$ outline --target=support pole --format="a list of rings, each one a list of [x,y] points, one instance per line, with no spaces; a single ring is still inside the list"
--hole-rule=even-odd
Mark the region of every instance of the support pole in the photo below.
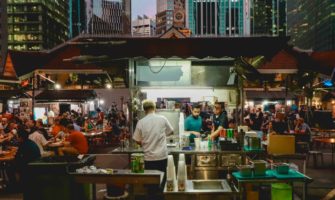
[[[35,83],[36,79],[35,76],[35,71],[33,72],[32,85],[32,116],[34,119],[34,115],[35,101]]]

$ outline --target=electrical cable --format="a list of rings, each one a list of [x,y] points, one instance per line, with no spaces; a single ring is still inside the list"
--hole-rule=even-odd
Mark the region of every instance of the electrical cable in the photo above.
[[[162,65],[158,71],[154,71],[152,68],[152,65],[151,67],[149,63],[149,68],[152,73],[157,74],[161,72],[165,66],[167,61],[167,60],[166,58],[163,65]]]

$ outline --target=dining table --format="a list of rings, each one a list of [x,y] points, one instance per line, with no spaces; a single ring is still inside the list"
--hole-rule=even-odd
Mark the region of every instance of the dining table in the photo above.
[[[82,132],[84,136],[89,138],[94,137],[100,137],[103,133],[103,131],[92,131],[88,132]]]
[[[318,138],[315,138],[313,139],[314,141],[319,143],[330,144],[331,146],[332,162],[332,168],[334,165],[334,160],[335,144],[335,138],[329,138],[322,137]]]
[[[11,179],[8,174],[8,171],[7,171],[13,162],[14,162],[16,154],[18,150],[18,148],[14,146],[8,146],[5,150],[1,150],[0,153],[0,176],[1,180],[0,184],[2,188],[5,188],[7,186],[10,181],[15,181],[13,180],[9,180]]]
[[[57,141],[51,140],[47,145],[47,149],[54,152],[56,156],[57,154],[58,156],[58,150],[59,148],[64,146],[64,141],[62,140],[55,140]]]
[[[323,137],[327,137],[325,136],[329,137],[332,137],[333,134],[335,134],[335,129],[327,129],[315,128],[311,128],[312,131],[317,135],[321,135]]]
[[[95,141],[99,139],[101,141],[105,141],[105,135],[103,131],[104,130],[95,130],[97,131],[83,132],[82,132],[83,134],[87,139],[89,146],[91,146],[95,144]]]
[[[5,149],[7,150],[1,150],[0,153],[0,162],[7,161],[15,160],[14,159],[17,152],[18,148],[13,146],[10,146]]]

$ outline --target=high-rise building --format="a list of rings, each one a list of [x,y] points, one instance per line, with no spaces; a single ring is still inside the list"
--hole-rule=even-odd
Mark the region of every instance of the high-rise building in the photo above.
[[[35,50],[50,49],[64,42],[68,39],[68,0],[49,1],[41,0],[7,0],[8,28],[8,48],[18,50]]]
[[[80,34],[85,32],[87,23],[86,22],[87,17],[86,14],[86,4],[85,0],[69,0],[69,38],[72,38],[79,35]]]
[[[172,27],[173,25],[173,16],[174,4],[174,0],[157,0],[156,7],[157,5],[156,24],[156,32],[158,35],[162,34]]]
[[[155,20],[151,19],[145,15],[143,17],[139,16],[138,17],[137,19],[132,21],[132,35],[138,37],[144,36],[145,37],[150,37],[155,35],[156,31],[156,27]]]
[[[247,19],[249,11],[245,6],[245,0],[209,0],[211,1],[203,0],[187,0],[186,13],[187,11],[187,22],[188,28],[192,31],[192,35],[201,36],[209,35],[222,36],[232,36],[243,35],[248,34],[248,31],[244,29],[248,23]]]
[[[291,43],[300,48],[305,49],[312,49],[317,51],[330,50],[335,50],[335,4],[334,0],[312,1],[314,0],[288,0],[288,33],[291,37]]]
[[[282,36],[286,36],[287,27],[287,23],[286,10],[287,6],[286,4],[287,0],[253,0],[251,15],[251,34],[256,35],[261,35]]]
[[[7,7],[6,3],[7,4],[6,0],[2,0],[4,1],[0,1],[0,72],[2,72],[2,66],[4,66],[4,59],[7,49],[7,37],[8,39],[7,32]]]
[[[131,0],[87,0],[86,3],[87,23],[87,28],[86,32],[91,34],[100,35],[125,34],[131,34]]]

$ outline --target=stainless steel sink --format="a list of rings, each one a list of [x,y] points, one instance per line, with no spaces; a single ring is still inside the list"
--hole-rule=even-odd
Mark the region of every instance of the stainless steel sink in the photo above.
[[[222,181],[193,181],[193,189],[198,190],[203,190],[212,189],[219,190],[217,189],[222,189],[224,188],[222,184]]]
[[[195,192],[230,192],[232,191],[229,185],[226,180],[190,180],[191,184],[189,184],[189,190]]]

